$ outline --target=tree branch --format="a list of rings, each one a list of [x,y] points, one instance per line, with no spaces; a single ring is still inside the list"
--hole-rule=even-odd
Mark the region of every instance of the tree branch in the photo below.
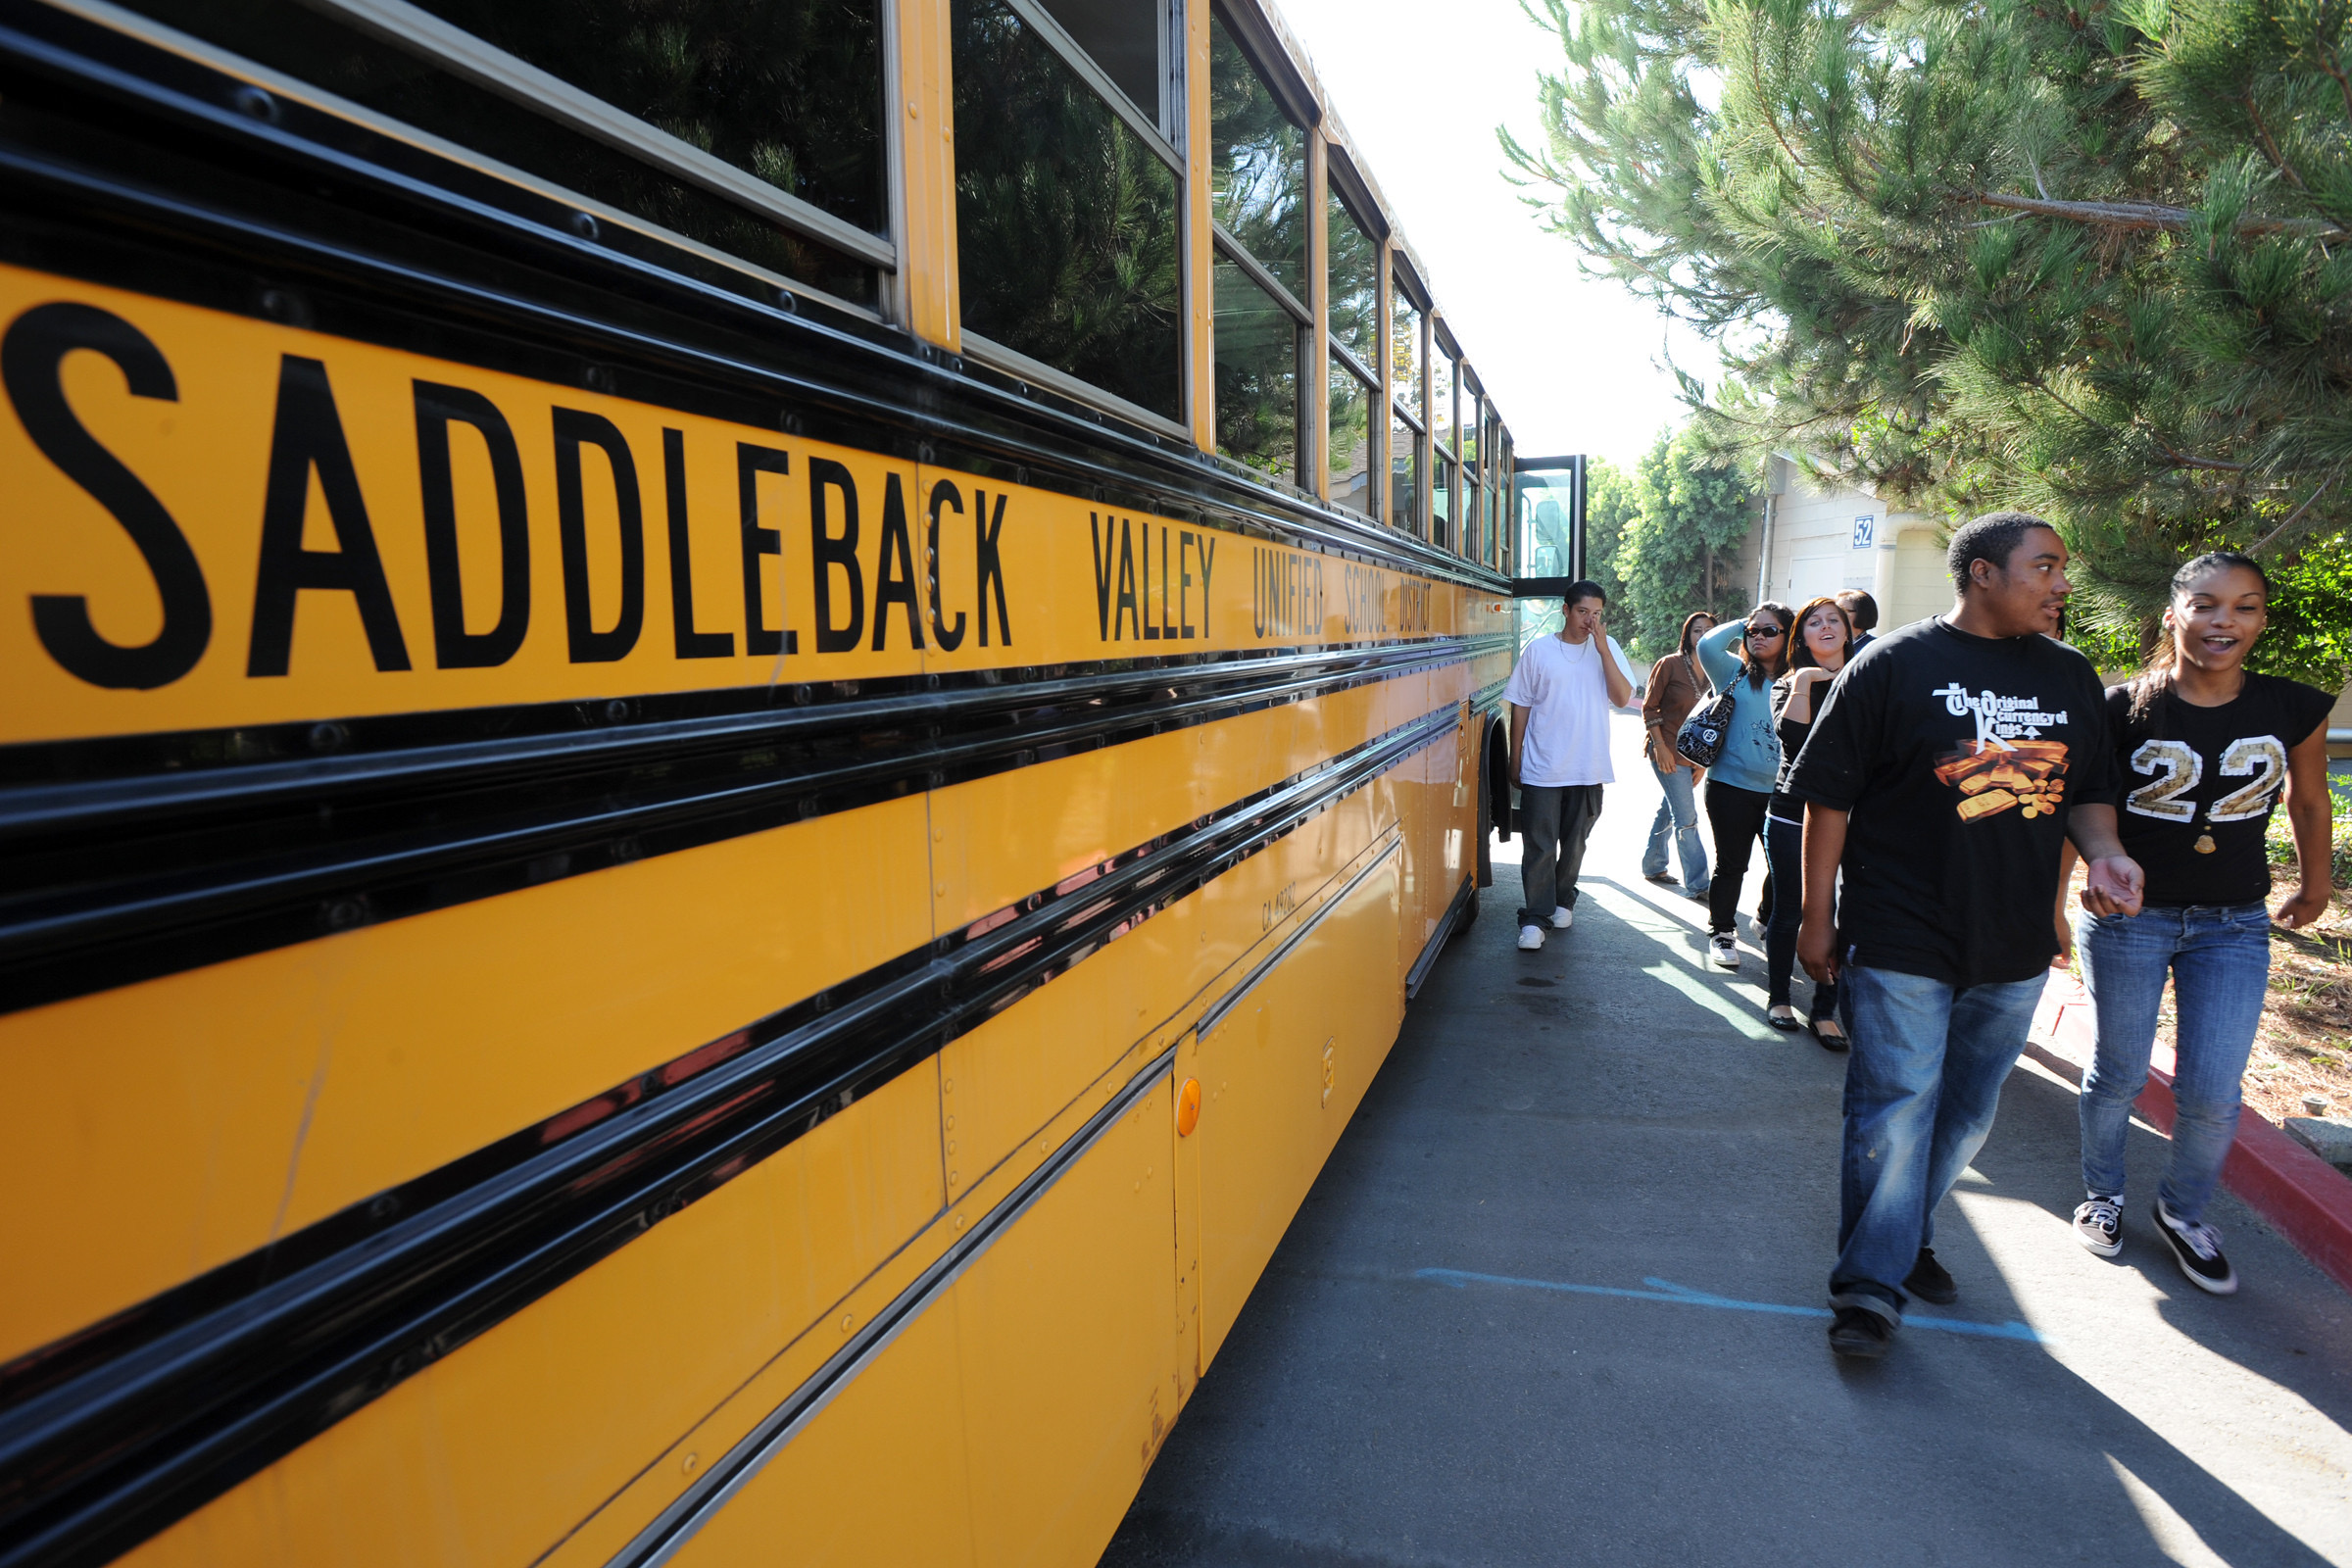
[[[2197,216],[2187,209],[2150,202],[2087,202],[2055,200],[1980,191],[1969,198],[1978,204],[2077,222],[2123,228],[2184,231]],[[2288,232],[2325,240],[2348,237],[2346,231],[2316,220],[2241,218],[2234,226],[2239,233]]]
[[[2333,483],[2335,475],[2330,474],[2323,480],[2308,499],[2276,527],[2244,552],[2250,556],[2258,556],[2298,520],[2309,511]]]

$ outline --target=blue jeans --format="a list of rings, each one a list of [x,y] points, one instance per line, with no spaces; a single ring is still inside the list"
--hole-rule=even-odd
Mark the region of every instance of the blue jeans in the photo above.
[[[1641,869],[1644,878],[1662,875],[1667,867],[1667,841],[1671,832],[1681,870],[1683,892],[1693,898],[1705,895],[1709,886],[1709,867],[1698,828],[1693,770],[1688,768],[1660,771],[1653,761],[1652,770],[1664,794],[1652,823]]]
[[[2222,1174],[2239,1115],[2241,1082],[2265,1002],[2271,957],[2268,908],[2254,905],[2144,909],[2139,915],[2078,916],[2077,945],[2096,1018],[2096,1053],[2080,1100],[2083,1181],[2090,1192],[2119,1197],[2125,1193],[2125,1152],[2132,1105],[2145,1083],[2168,969],[2176,989],[2178,1074],[2174,1087],[2178,1112],[2169,1159],[2158,1192],[2169,1211],[2184,1221],[2198,1223]]]
[[[1984,1143],[1994,1121],[2000,1090],[2025,1046],[2046,976],[1962,988],[1895,970],[1848,967],[1841,971],[1842,1019],[1852,1041],[1844,1091],[1839,1253],[1830,1281],[1833,1306],[1862,1306],[1898,1323],[1906,1298],[1900,1286],[1933,1237],[1933,1212]]]
[[[1768,815],[1765,828],[1766,858],[1773,897],[1766,940],[1768,1006],[1789,1003],[1802,911],[1802,827]],[[1838,983],[1816,983],[1807,1014],[1815,1021],[1837,1015]]]

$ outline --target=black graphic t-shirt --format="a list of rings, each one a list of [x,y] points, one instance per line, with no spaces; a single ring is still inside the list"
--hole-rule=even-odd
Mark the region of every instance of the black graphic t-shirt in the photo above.
[[[2057,952],[2052,917],[2068,810],[2076,805],[2113,803],[2115,784],[2104,699],[2095,670],[2078,651],[2042,636],[1991,640],[1965,633],[1938,616],[1881,636],[1850,662],[1832,685],[1787,783],[1791,795],[1848,812],[1838,937],[1856,965],[1923,975],[1958,986],[2019,981],[2034,976]]]
[[[2264,900],[2272,888],[2264,834],[2285,779],[2288,753],[2324,721],[2334,701],[2330,695],[2299,682],[2248,672],[2238,697],[2222,707],[2194,707],[2166,690],[2136,721],[2131,714],[2131,688],[2113,687],[2105,694],[2119,781],[2119,830],[2125,849],[2144,868],[2146,906],[2169,907],[2244,905]]]

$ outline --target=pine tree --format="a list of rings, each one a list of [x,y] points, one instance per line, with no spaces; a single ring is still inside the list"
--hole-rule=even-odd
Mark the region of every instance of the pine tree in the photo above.
[[[1716,462],[1690,428],[1662,432],[1629,477],[1611,469],[1612,485],[1605,498],[1610,527],[1593,527],[1604,498],[1597,484],[1588,486],[1588,552],[1596,579],[1611,591],[1614,632],[1637,660],[1651,661],[1675,650],[1683,618],[1697,609],[1727,614],[1746,606],[1746,599],[1733,580],[1732,561],[1755,514],[1755,493],[1736,472]]]
[[[1958,515],[1999,504],[2049,514],[2081,556],[2088,627],[2126,658],[2152,627],[2164,582],[2185,555],[2213,547],[2252,549],[2281,583],[2265,662],[2335,680],[2352,661],[2352,586],[2343,567],[2352,505],[2352,95],[2345,0],[2126,0],[2082,5],[1894,0],[1543,0],[1567,60],[1543,85],[1546,139],[1539,148],[1504,141],[1553,227],[1581,247],[1590,266],[1696,325],[1723,347],[1727,378],[1710,399],[1685,382],[1718,450],[1788,450],[1889,498]]]

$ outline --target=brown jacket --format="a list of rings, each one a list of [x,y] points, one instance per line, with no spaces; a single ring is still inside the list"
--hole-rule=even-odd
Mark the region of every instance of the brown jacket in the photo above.
[[[1697,677],[1694,661],[1678,653],[1660,660],[1652,666],[1642,707],[1644,728],[1662,726],[1667,732],[1669,744],[1704,692],[1706,687]]]

